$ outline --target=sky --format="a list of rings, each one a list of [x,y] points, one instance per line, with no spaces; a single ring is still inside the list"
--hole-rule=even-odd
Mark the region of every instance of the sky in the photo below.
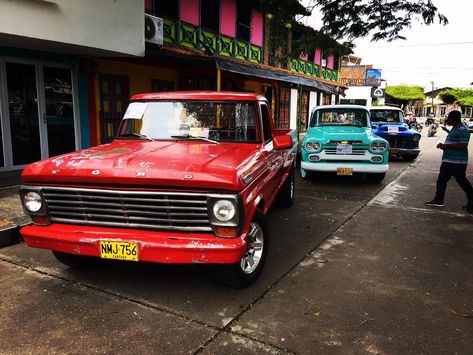
[[[368,38],[355,41],[354,55],[362,58],[362,65],[373,65],[373,68],[381,70],[383,79],[387,80],[387,85],[418,85],[428,90],[446,87],[456,87],[473,88],[473,60],[473,0],[432,0],[433,4],[449,19],[449,24],[445,26],[435,23],[429,26],[415,22],[411,28],[407,28],[400,34],[408,39],[389,42],[384,41],[372,42]],[[316,29],[320,28],[320,15],[315,9],[312,16],[302,21]],[[302,4],[306,5],[315,0],[301,0]]]

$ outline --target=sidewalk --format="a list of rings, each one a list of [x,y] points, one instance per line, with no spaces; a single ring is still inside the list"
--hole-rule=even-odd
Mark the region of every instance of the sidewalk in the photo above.
[[[19,227],[30,222],[30,218],[24,215],[18,194],[18,191],[20,183],[20,171],[15,171],[11,172],[2,172],[0,175],[0,247],[6,246],[17,242],[19,237],[18,232]]]

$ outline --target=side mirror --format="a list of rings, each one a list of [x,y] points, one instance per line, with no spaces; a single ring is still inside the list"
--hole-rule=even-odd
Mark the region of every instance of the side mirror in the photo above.
[[[287,149],[291,148],[293,144],[292,137],[288,135],[280,135],[278,136],[274,136],[273,139],[273,148],[276,150],[280,150]]]

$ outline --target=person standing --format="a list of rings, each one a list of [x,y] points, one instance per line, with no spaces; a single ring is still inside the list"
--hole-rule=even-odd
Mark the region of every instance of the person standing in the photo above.
[[[441,127],[448,132],[445,143],[438,143],[437,148],[443,150],[443,155],[439,173],[436,185],[436,194],[433,200],[425,203],[427,206],[440,207],[444,207],[444,200],[447,183],[453,175],[457,182],[467,195],[467,204],[465,207],[468,213],[473,214],[473,187],[466,177],[466,172],[468,161],[468,145],[470,137],[470,133],[467,127],[461,122],[461,112],[455,110],[448,113],[446,124],[453,127],[450,131],[444,127]]]

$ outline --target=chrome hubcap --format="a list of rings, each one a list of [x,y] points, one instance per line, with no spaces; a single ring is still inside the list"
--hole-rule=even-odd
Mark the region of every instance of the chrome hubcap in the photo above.
[[[240,264],[242,271],[246,274],[250,274],[255,271],[259,264],[261,260],[263,252],[264,242],[263,233],[262,229],[258,223],[252,222],[250,226],[250,230],[247,237],[248,249],[245,255],[241,260]]]

